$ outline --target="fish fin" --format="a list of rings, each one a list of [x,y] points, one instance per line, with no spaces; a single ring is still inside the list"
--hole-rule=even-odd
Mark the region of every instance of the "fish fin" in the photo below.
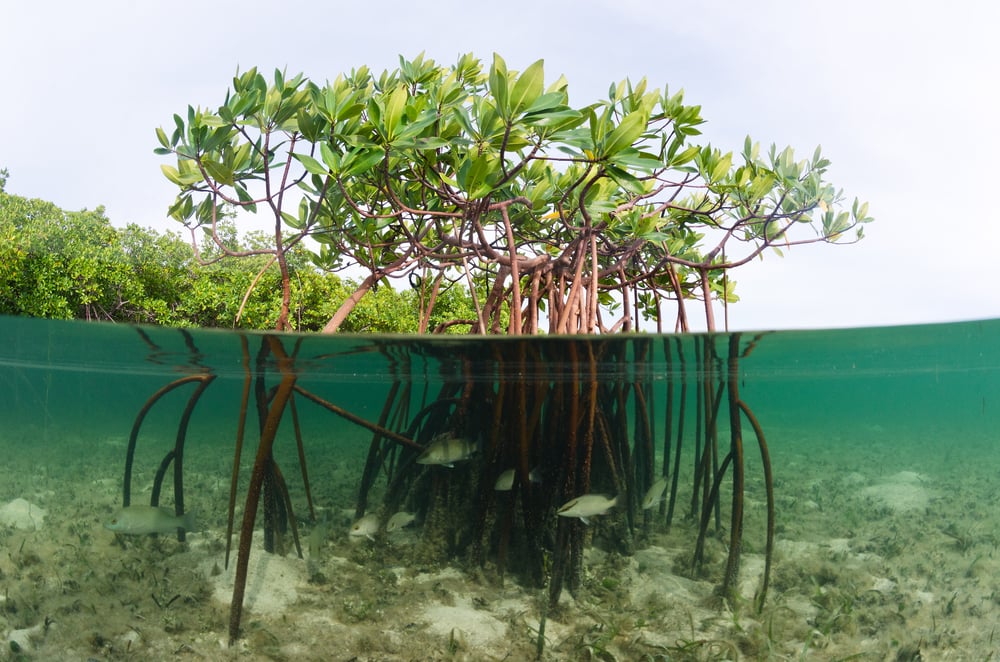
[[[649,502],[642,505],[642,509],[645,510],[652,508],[660,503],[664,500],[662,496],[661,498],[650,500]]]
[[[183,515],[182,524],[182,528],[188,533],[198,531],[194,511],[188,511]]]
[[[585,517],[580,516],[582,517],[578,518],[586,525],[590,526],[590,521]]]

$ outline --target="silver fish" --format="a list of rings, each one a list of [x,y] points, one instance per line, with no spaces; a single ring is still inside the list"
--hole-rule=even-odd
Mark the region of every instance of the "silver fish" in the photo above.
[[[516,469],[510,468],[499,475],[493,488],[497,491],[509,491],[513,488],[513,484],[516,477]],[[529,473],[529,481],[532,483],[542,483],[541,473],[538,467],[534,467]]]
[[[619,501],[618,497],[613,498],[598,494],[589,494],[574,498],[558,509],[557,515],[565,517],[577,517],[586,524],[590,524],[588,518],[604,514],[617,505]]]
[[[310,559],[316,559],[320,557],[323,546],[329,537],[330,529],[329,512],[324,512],[322,520],[315,523],[307,538],[310,555]]]
[[[392,533],[399,529],[406,527],[414,521],[416,516],[412,513],[400,511],[390,517],[386,525],[386,533]]]
[[[516,472],[514,468],[510,468],[501,473],[497,479],[494,486],[494,490],[499,491],[509,491],[512,489]]]
[[[364,536],[374,541],[374,534],[379,530],[379,520],[376,514],[368,514],[357,520],[352,526],[348,534],[353,537],[359,537]]]
[[[417,459],[416,463],[428,465],[441,465],[453,468],[455,462],[467,460],[477,451],[477,446],[473,441],[446,435],[439,435],[432,440]]]
[[[640,507],[645,510],[651,508],[663,500],[663,495],[668,482],[667,477],[661,477],[653,483],[646,493]]]
[[[173,533],[179,528],[189,532],[195,529],[194,513],[189,512],[179,517],[170,510],[166,508],[143,505],[131,505],[119,509],[109,521],[105,523],[104,527],[117,533],[132,535],[140,535],[158,533]]]

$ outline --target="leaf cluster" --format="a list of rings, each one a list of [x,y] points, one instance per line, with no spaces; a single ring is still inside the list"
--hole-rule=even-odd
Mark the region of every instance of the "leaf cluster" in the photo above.
[[[734,295],[724,273],[772,250],[779,252],[795,244],[860,240],[868,206],[856,201],[845,209],[842,194],[824,179],[829,163],[817,148],[811,159],[797,160],[791,148],[762,150],[748,137],[739,154],[693,143],[703,122],[700,106],[685,104],[683,92],[649,88],[646,79],[611,84],[607,98],[582,106],[571,105],[565,78],[546,84],[542,59],[516,72],[496,53],[488,64],[467,53],[448,67],[420,55],[378,75],[362,66],[323,84],[276,70],[270,80],[255,69],[238,74],[218,109],[188,108],[171,129],[157,129],[158,153],[175,160],[162,166],[164,175],[181,189],[169,213],[190,227],[216,225],[222,207],[254,213],[264,209],[275,219],[276,254],[281,254],[281,229],[291,233],[291,243],[310,237],[313,263],[329,271],[356,264],[378,278],[434,269],[454,279],[495,278],[508,311],[522,308],[521,295],[534,286],[530,307],[539,308],[555,293],[562,307],[575,305],[567,294],[585,286],[589,298],[603,303],[634,295],[648,301]]]
[[[68,212],[47,201],[20,197],[0,191],[0,314],[184,326],[273,329],[281,307],[273,292],[280,290],[280,275],[274,265],[260,274],[268,257],[259,255],[243,260],[197,260],[190,244],[175,233],[162,233],[133,224],[120,229],[113,226],[102,210]],[[290,253],[294,325],[299,330],[319,330],[339,304],[355,289],[354,282],[317,270],[301,248]],[[385,287],[350,316],[344,330],[402,333],[416,331],[418,323],[414,302],[418,293]],[[240,235],[232,222],[220,224],[220,232],[237,248],[251,250],[269,241],[263,234]],[[453,309],[464,315],[471,304],[458,287]],[[213,258],[214,246],[206,239],[201,246],[203,256]],[[258,286],[239,308],[250,285],[257,278]]]

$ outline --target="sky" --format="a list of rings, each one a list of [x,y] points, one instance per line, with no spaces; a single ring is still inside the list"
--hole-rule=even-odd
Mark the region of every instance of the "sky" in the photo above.
[[[497,51],[514,70],[544,58],[547,83],[565,74],[572,104],[583,105],[605,97],[611,82],[646,77],[651,86],[685,90],[685,102],[702,105],[703,141],[738,153],[747,134],[763,145],[791,146],[804,159],[820,144],[832,164],[826,176],[847,198],[868,201],[874,220],[861,243],[846,246],[808,245],[743,266],[733,273],[741,301],[728,309],[730,330],[848,327],[938,322],[1000,317],[1000,212],[991,199],[1000,182],[1000,39],[1000,4],[993,1],[909,2],[846,0],[830,3],[772,0],[749,2],[640,2],[636,0],[540,0],[348,3],[290,1],[136,2],[132,0],[63,1],[35,0],[6,6],[0,56],[4,69],[0,122],[0,167],[9,169],[8,193],[47,200],[69,210],[103,206],[114,225],[133,223],[162,230],[183,228],[165,216],[177,190],[161,175],[154,131],[190,105],[218,107],[238,68],[283,69],[322,82],[364,64],[379,72],[421,52],[445,66],[469,51],[488,62]]]

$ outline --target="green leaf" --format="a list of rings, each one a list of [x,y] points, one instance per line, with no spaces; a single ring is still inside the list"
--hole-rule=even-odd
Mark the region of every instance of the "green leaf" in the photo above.
[[[417,138],[414,142],[414,148],[420,150],[428,150],[444,148],[450,146],[452,142],[443,138],[435,136],[429,136],[431,137]]]
[[[586,205],[588,211],[592,216],[596,216],[604,214],[611,214],[616,210],[617,206],[612,200],[602,199],[597,199]]]
[[[669,241],[672,237],[668,234],[660,231],[655,230],[642,234],[640,237],[641,239],[652,242],[662,242]]]
[[[634,168],[649,173],[663,168],[665,164],[656,156],[630,147],[609,158],[609,163],[624,168]]]
[[[244,208],[252,213],[256,213],[257,209],[256,204],[252,202],[253,198],[242,184],[237,183],[234,187],[237,193],[237,195]]]
[[[202,165],[210,176],[218,183],[230,186],[234,185],[234,174],[231,168],[212,160],[203,160]]]
[[[476,132],[468,113],[467,109],[461,106],[453,107],[452,115],[461,127],[464,133],[469,136],[475,135]]]
[[[331,173],[336,174],[341,170],[341,159],[340,155],[333,151],[328,142],[320,143],[320,151],[323,161]]]
[[[853,216],[860,221],[861,220],[867,220],[867,216],[869,207],[869,203],[865,202],[859,206],[859,201],[856,199],[853,204]]]
[[[598,121],[596,111],[594,107],[589,107],[585,109],[588,117],[588,122],[590,137],[590,145],[595,146],[599,144],[603,141],[606,131],[606,116],[602,117],[602,122]],[[583,146],[579,143],[573,146]],[[593,158],[593,153],[588,157]],[[587,147],[583,147],[585,151]]]
[[[511,117],[516,116],[534,103],[541,96],[544,89],[544,75],[543,68],[544,60],[539,59],[522,72],[513,86],[509,100]]]
[[[428,127],[432,125],[440,119],[435,111],[432,109],[422,114],[418,119],[405,125],[398,135],[397,138],[412,138],[416,137]]]
[[[300,108],[297,114],[297,123],[298,129],[306,140],[310,142],[315,142],[319,139],[318,130],[320,122],[319,117],[313,118],[308,115],[304,108]]]
[[[611,156],[631,146],[640,137],[647,127],[648,115],[641,111],[633,111],[624,117],[619,125],[608,135],[604,145],[602,156]]]
[[[548,92],[539,96],[523,111],[525,116],[541,113],[555,109],[565,110],[569,107],[565,105],[566,99],[566,95],[560,92]]]
[[[177,168],[165,164],[161,164],[161,170],[168,179],[175,184],[182,187],[199,182],[203,180],[201,174],[197,172],[180,173]]]
[[[287,212],[281,211],[281,217],[285,223],[287,225],[293,229],[300,230],[304,227],[304,223],[303,223],[295,216]]]
[[[405,87],[401,85],[393,89],[385,103],[385,110],[383,118],[383,123],[386,141],[391,143],[396,136],[402,118],[403,110],[406,104],[408,97],[408,93]]]
[[[549,129],[553,132],[575,128],[584,122],[586,118],[583,114],[575,110],[567,108],[562,108],[551,110],[528,114],[523,117],[524,121],[531,126],[545,129]]]
[[[732,164],[732,153],[730,152],[722,156],[713,167],[710,179],[711,182],[717,182],[724,178],[728,173]]]
[[[385,157],[385,152],[380,149],[369,149],[364,148],[354,150],[343,159],[344,176],[351,176],[366,172],[381,162]]]
[[[489,89],[496,102],[496,106],[499,113],[502,117],[509,117],[509,93],[508,86],[509,82],[506,64],[498,54],[494,53],[494,60],[489,73]]]
[[[630,193],[637,195],[644,193],[646,189],[643,182],[627,171],[623,169],[609,164],[606,168],[607,173],[617,184]]]
[[[699,152],[699,147],[696,145],[691,145],[679,154],[669,159],[668,164],[669,167],[677,167],[686,164],[695,158]]]
[[[496,158],[487,154],[467,159],[458,170],[458,184],[467,192],[469,199],[478,199],[486,196],[492,191],[496,176]]]
[[[774,184],[775,180],[774,176],[769,172],[764,171],[757,174],[754,178],[749,187],[748,198],[751,200],[757,200],[770,191]]]
[[[329,169],[312,157],[304,154],[296,154],[291,155],[301,163],[306,170],[311,174],[324,176],[329,174]],[[320,147],[325,146],[325,143]]]
[[[232,165],[234,171],[242,171],[250,162],[252,145],[249,143],[243,143],[233,152]]]
[[[158,127],[156,130],[157,137],[162,147],[167,148],[171,146],[167,136],[163,129]]]

